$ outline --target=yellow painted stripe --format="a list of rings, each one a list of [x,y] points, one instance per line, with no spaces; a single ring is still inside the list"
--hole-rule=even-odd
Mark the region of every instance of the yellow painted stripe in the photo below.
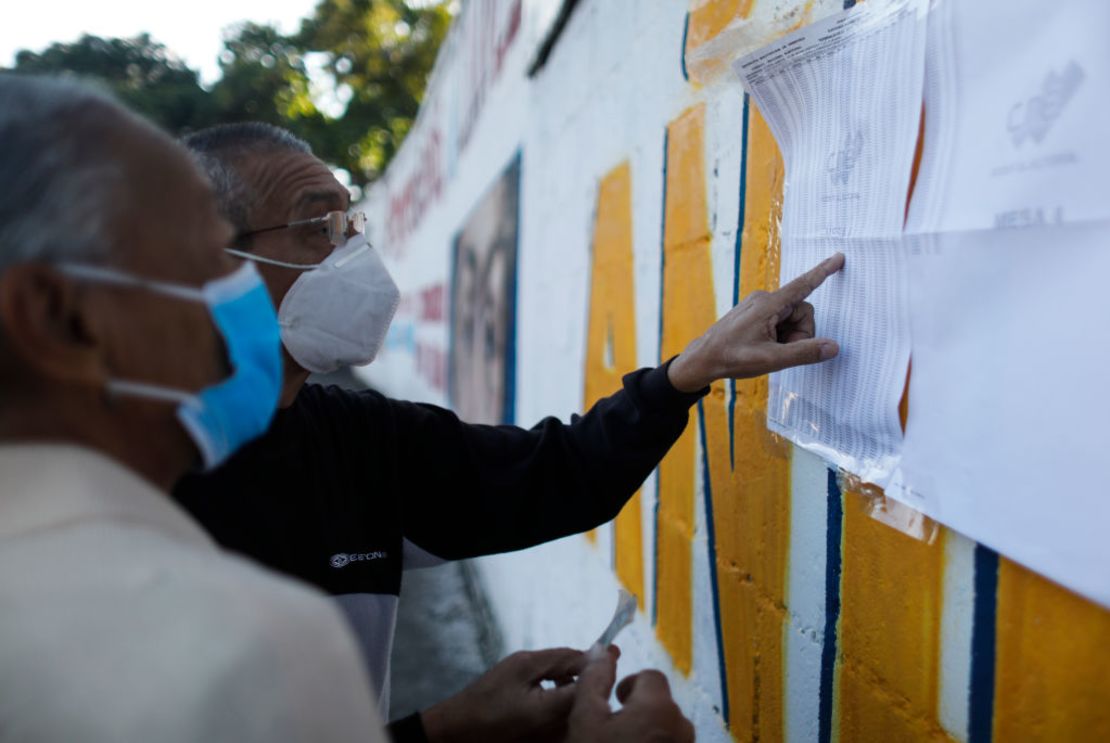
[[[661,355],[664,360],[682,351],[689,341],[701,334],[715,319],[705,161],[705,106],[699,105],[686,111],[668,125],[666,185],[663,246],[663,313]],[[697,426],[690,424],[659,467],[659,501],[657,525],[657,635],[680,671],[689,673],[692,662],[692,540],[694,535]]]
[[[839,740],[846,741],[949,740],[937,718],[941,608],[946,530],[942,529],[932,545],[907,535],[872,518],[870,498],[854,491],[844,492],[842,584],[838,678]]]
[[[700,48],[713,40],[732,23],[747,18],[751,13],[755,0],[692,0],[687,22],[685,47],[683,51],[685,62],[684,70],[693,85],[705,84],[727,72],[730,59],[727,47],[714,50],[708,54],[697,54]]]
[[[738,740],[779,741],[784,736],[783,683],[786,578],[790,530],[790,445],[766,429],[767,378],[737,381],[734,425],[735,445],[735,470],[731,465],[725,383],[716,383],[704,405],[715,536],[715,547],[722,636],[732,736]],[[741,258],[741,297],[755,290],[774,290],[779,280],[779,236],[783,183],[783,165],[779,150],[765,122],[753,106],[749,128],[746,169],[747,187]]]
[[[692,0],[689,15],[686,49],[687,53],[715,37],[734,20],[749,17],[755,0]]]
[[[1008,560],[1000,558],[997,607],[996,673],[993,740],[1000,741],[1110,741],[1110,612]]]
[[[598,400],[620,390],[623,376],[637,368],[635,297],[633,260],[632,195],[631,169],[627,161],[607,173],[599,185],[594,229],[585,377],[584,406],[587,410]],[[614,524],[615,560],[617,575],[627,589],[635,594],[642,610],[644,597],[643,545],[640,491],[636,492],[618,516]]]

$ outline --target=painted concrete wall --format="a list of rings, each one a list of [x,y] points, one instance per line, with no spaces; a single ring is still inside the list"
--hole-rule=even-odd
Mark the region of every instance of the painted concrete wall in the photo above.
[[[541,67],[535,63],[561,7],[557,0],[469,0],[443,49],[419,120],[394,164],[367,196],[375,243],[382,246],[406,296],[385,352],[363,375],[392,395],[446,404],[481,336],[503,363],[484,368],[500,378],[492,394],[505,404],[476,412],[529,425],[550,414],[565,418],[618,387],[621,373],[668,359],[747,292],[776,286],[783,165],[769,129],[726,71],[728,57],[842,7],[842,0],[581,0]],[[714,385],[670,455],[612,526],[520,553],[485,559],[479,564],[510,648],[590,644],[610,617],[621,582],[641,597],[641,611],[622,639],[621,674],[649,666],[663,668],[702,740],[1110,740],[1110,613],[877,494],[841,483],[822,461],[770,434],[765,426],[766,380]],[[485,223],[517,225],[511,275],[471,245],[470,234],[508,234]],[[497,199],[519,210],[511,217],[489,217]],[[519,176],[515,201],[502,195]],[[495,266],[467,275],[469,265]]]

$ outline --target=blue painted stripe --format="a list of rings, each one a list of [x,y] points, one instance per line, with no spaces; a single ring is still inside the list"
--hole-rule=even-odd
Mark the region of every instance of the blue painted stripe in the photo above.
[[[998,553],[978,543],[975,549],[975,566],[974,581],[975,591],[971,651],[971,670],[969,704],[969,722],[968,737],[969,743],[990,743],[992,738],[995,679],[998,566]]]
[[[739,303],[741,276],[741,266],[743,231],[746,217],[746,202],[747,182],[748,138],[750,114],[750,96],[744,92],[743,99],[741,139],[741,160],[739,186],[739,207],[734,249],[734,280],[732,302],[734,306]],[[736,379],[729,379],[730,396],[728,414],[730,468],[734,470],[735,466],[735,410],[737,398]]]
[[[837,480],[837,473],[830,469],[827,476],[826,582],[825,589],[825,623],[823,635],[820,677],[818,743],[829,743],[832,739],[832,720],[834,700],[835,671],[837,651],[837,635],[841,601],[842,538],[843,518],[842,496]]]
[[[656,481],[656,494],[655,503],[653,509],[653,518],[655,525],[653,540],[653,556],[652,560],[653,570],[653,574],[652,578],[653,586],[651,612],[651,623],[654,628],[657,624],[658,617],[659,589],[659,498],[660,491],[659,478],[657,474]]]
[[[710,475],[704,403],[704,399],[698,401],[698,422],[702,449],[703,487],[706,517],[708,550],[714,622],[718,653],[718,668],[722,702],[721,713],[726,725],[730,724],[730,716],[728,688],[723,640],[717,570],[717,560],[712,490],[712,484]]]
[[[660,246],[660,281],[659,298],[658,349],[659,363],[663,363],[663,319],[665,276],[665,236],[669,129],[664,127],[662,167],[662,188]],[[654,538],[653,561],[654,570],[651,620],[653,626],[657,625],[659,586],[659,522],[660,485],[659,468],[656,467],[656,497],[654,509]]]
[[[686,63],[685,56],[690,19],[690,14],[687,12],[685,16],[680,53],[681,70],[684,80],[688,81],[689,79]]]
[[[513,249],[513,264],[509,281],[510,306],[508,310],[508,320],[506,333],[507,339],[505,355],[505,384],[503,403],[502,423],[513,424],[516,419],[517,357],[517,335],[519,296],[519,252],[520,236],[522,232],[521,213],[522,149],[518,149],[506,172],[513,183],[515,204],[515,212],[514,217],[516,224]]]
[[[617,548],[616,525],[616,518],[610,524],[610,569],[615,575],[617,572]]]
[[[457,409],[458,403],[458,396],[456,391],[457,379],[457,372],[452,361],[455,357],[457,341],[455,330],[456,326],[456,305],[458,301],[459,294],[458,281],[461,230],[452,240],[450,248],[450,275],[448,280],[450,285],[450,299],[448,311],[448,333],[447,356],[448,360],[446,379],[448,408]]]
[[[739,186],[739,208],[734,253],[734,281],[732,301],[734,305],[739,303],[740,297],[740,278],[743,230],[746,217],[747,172],[749,141],[750,109],[750,94],[743,93],[742,115],[741,146],[741,166]]]
[[[666,261],[665,248],[665,235],[667,192],[669,128],[665,126],[663,141],[662,174],[662,188],[660,242],[660,273],[658,337],[659,341],[658,351],[660,364],[664,361],[662,357],[663,347],[665,276],[665,265]]]

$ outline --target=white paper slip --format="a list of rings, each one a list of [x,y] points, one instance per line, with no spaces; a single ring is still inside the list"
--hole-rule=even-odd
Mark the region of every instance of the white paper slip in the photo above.
[[[1064,227],[931,235],[916,238],[907,258],[913,279],[910,292],[914,357],[906,438],[898,483],[886,492],[972,538],[1097,601],[1110,607],[1110,542],[1105,534],[1110,521],[1108,430],[1110,423],[1110,342],[1103,299],[1110,270],[1110,223]]]
[[[621,630],[630,624],[634,619],[637,605],[636,596],[623,589],[619,589],[617,605],[612,619],[593,647],[605,648],[611,645]]]
[[[923,161],[907,227],[913,233],[1049,225],[1110,219],[1110,150],[1105,141],[1110,119],[1110,3],[1105,0],[1059,0],[1050,4],[1004,0],[939,0],[930,16],[926,84],[926,135]]]
[[[910,349],[901,238],[916,141],[920,129],[927,0],[871,0],[798,31],[738,61],[734,67],[771,127],[784,157],[786,172],[782,232],[781,280],[784,284],[838,250],[847,254],[846,268],[810,298],[816,309],[817,333],[838,340],[842,354],[832,362],[771,375],[768,424],[772,430],[869,482],[884,483],[892,472],[902,446],[898,407],[904,388]]]

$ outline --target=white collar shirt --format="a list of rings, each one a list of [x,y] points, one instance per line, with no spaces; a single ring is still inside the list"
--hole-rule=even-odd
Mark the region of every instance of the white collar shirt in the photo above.
[[[385,741],[375,702],[350,630],[333,605],[319,593],[220,550],[170,498],[122,466],[91,450],[61,445],[0,445],[0,741],[187,742]]]

